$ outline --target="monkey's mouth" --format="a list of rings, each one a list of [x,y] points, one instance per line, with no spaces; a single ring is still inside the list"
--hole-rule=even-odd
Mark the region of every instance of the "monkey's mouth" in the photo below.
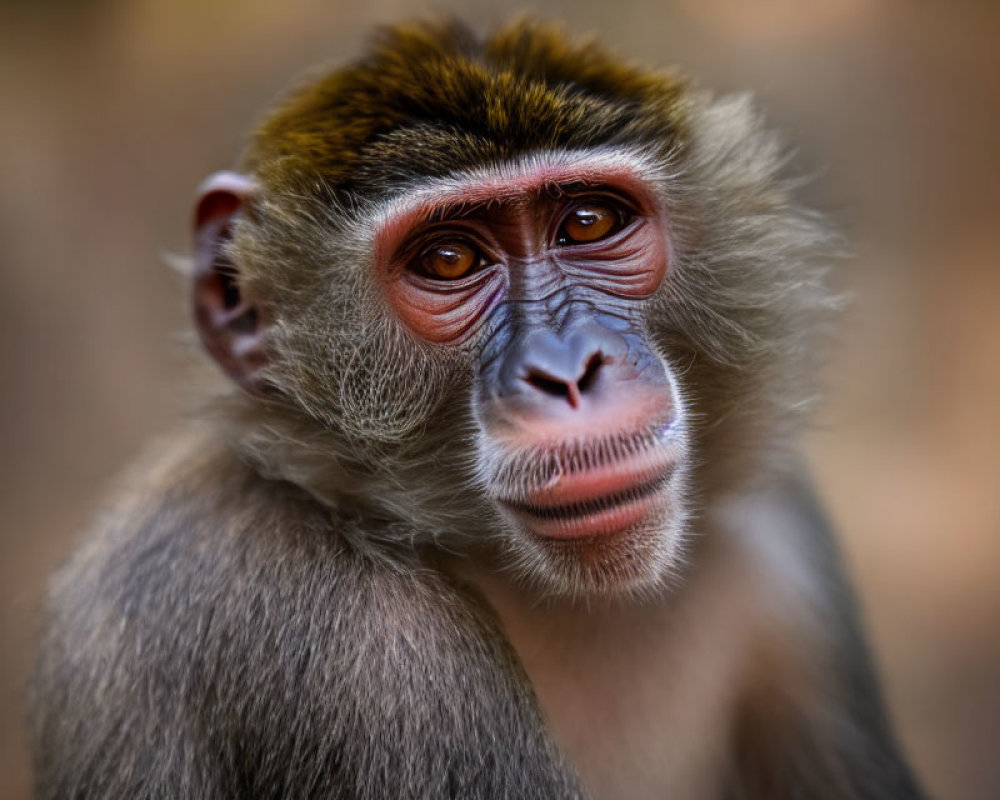
[[[533,533],[549,538],[577,538],[609,535],[630,529],[664,504],[664,492],[674,474],[677,462],[672,448],[663,446],[662,440],[625,455],[591,462],[585,466],[578,460],[573,460],[574,469],[556,468],[541,485],[536,484],[516,493],[502,493],[496,500]],[[540,454],[543,463],[548,459]]]
[[[609,535],[632,528],[662,503],[662,492],[672,478],[673,468],[671,464],[661,473],[650,479],[644,480],[609,493],[576,499],[569,502],[501,500],[501,502],[535,533],[550,538],[579,538]]]

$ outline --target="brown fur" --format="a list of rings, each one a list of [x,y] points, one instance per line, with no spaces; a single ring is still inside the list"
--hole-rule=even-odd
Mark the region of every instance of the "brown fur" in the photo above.
[[[653,73],[623,63],[592,42],[570,43],[555,29],[523,23],[503,29],[481,42],[464,26],[454,22],[441,25],[421,24],[383,30],[368,56],[351,66],[325,75],[294,92],[258,129],[245,156],[245,166],[277,193],[323,190],[335,194],[378,191],[415,174],[439,176],[480,163],[493,162],[521,152],[540,149],[586,147],[610,142],[651,141],[667,147],[683,125],[682,82],[673,75]]]

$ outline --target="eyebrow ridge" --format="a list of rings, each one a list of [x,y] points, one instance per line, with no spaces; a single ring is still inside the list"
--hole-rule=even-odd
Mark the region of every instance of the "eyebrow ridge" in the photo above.
[[[454,219],[464,219],[476,216],[497,206],[516,207],[526,204],[533,197],[547,196],[554,199],[577,196],[592,191],[598,191],[608,188],[605,182],[589,182],[585,180],[574,179],[569,181],[547,181],[535,187],[521,189],[506,196],[496,197],[486,200],[455,200],[439,204],[429,203],[419,214],[418,224],[436,223]]]

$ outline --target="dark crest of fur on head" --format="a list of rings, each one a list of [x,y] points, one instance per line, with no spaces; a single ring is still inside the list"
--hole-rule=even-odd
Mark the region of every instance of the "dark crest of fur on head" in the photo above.
[[[494,162],[521,153],[550,148],[570,149],[608,144],[669,144],[680,135],[683,83],[673,75],[650,72],[621,62],[592,41],[570,42],[556,29],[531,22],[518,22],[481,40],[459,22],[392,27],[381,32],[368,55],[352,65],[310,82],[295,92],[258,128],[245,157],[246,166],[274,189],[329,193],[343,197],[358,190],[370,196],[416,174],[437,177],[480,163]]]

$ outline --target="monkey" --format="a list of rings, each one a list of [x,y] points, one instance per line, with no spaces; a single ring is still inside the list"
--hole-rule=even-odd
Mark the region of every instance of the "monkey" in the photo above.
[[[540,22],[518,21],[482,37],[451,20],[385,28],[355,62],[309,75],[254,128],[237,171],[215,173],[198,191],[189,286],[196,337],[226,378],[198,416],[152,449],[52,583],[31,700],[34,769],[38,798],[548,798],[903,799],[923,796],[892,732],[836,546],[794,442],[817,393],[816,360],[840,302],[826,277],[839,245],[824,219],[796,203],[781,141],[746,97],[716,97],[675,72],[646,69]]]

